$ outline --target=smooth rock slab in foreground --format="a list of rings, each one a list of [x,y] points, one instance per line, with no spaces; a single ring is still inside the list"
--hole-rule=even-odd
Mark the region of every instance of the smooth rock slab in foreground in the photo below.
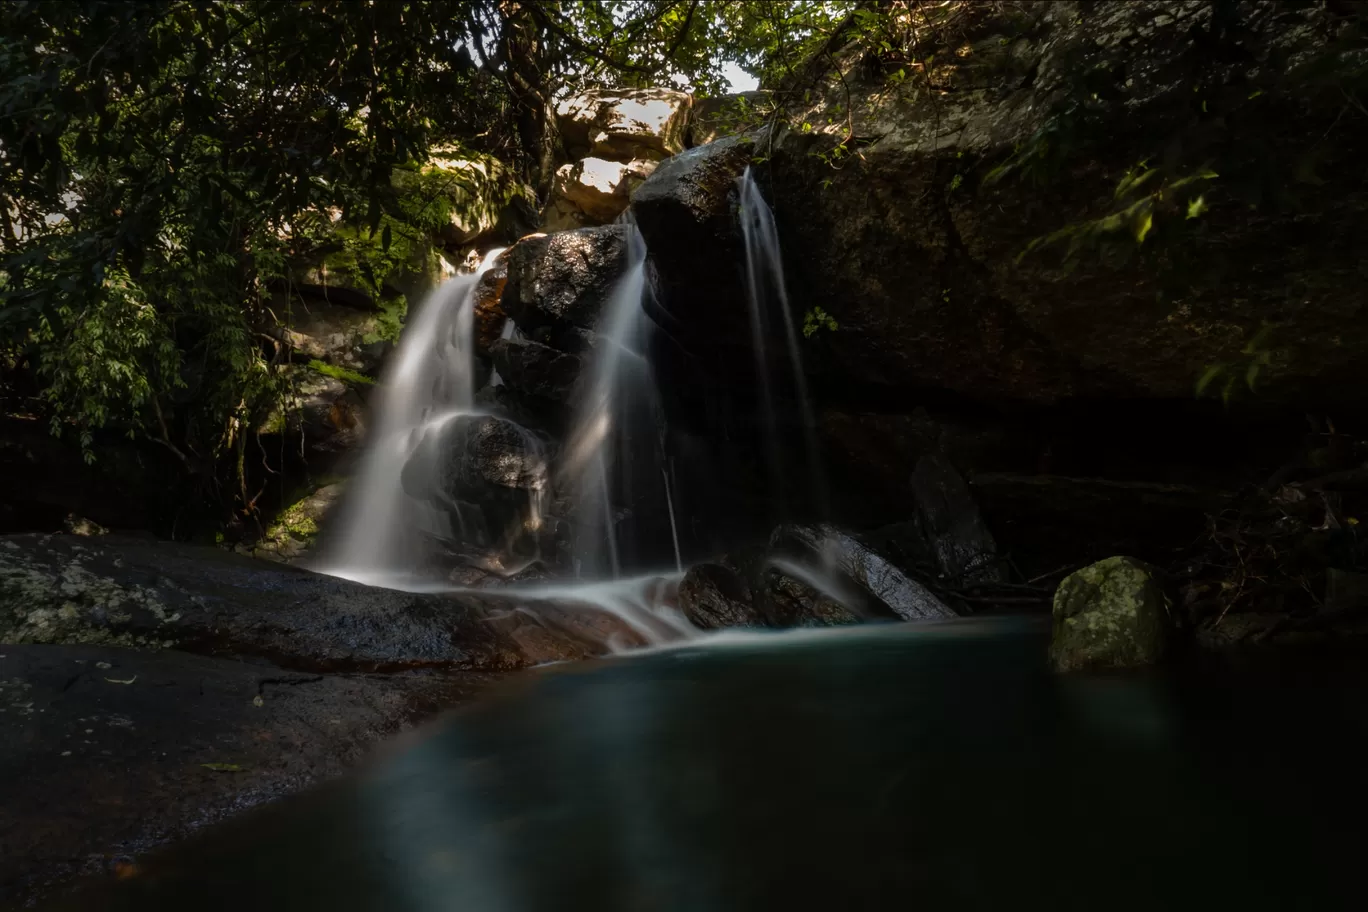
[[[580,659],[609,651],[600,629],[610,628],[627,642],[640,642],[628,628],[583,602],[531,600],[516,593],[413,593],[380,588],[208,548],[130,538],[20,535],[0,538],[0,643],[98,644],[263,657],[286,667],[307,671],[397,671],[421,668],[460,670],[509,670],[549,661]],[[539,634],[530,640],[508,618],[523,607],[538,620]]]
[[[191,831],[344,771],[381,738],[461,701],[493,679],[481,674],[315,675],[288,672],[272,665],[208,658],[171,651],[143,652],[104,646],[0,645],[0,826],[0,906],[34,900],[84,874],[131,870],[146,849],[185,837]]]

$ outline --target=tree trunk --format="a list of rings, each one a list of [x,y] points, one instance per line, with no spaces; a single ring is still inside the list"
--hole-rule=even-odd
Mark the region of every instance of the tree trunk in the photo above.
[[[544,201],[549,192],[558,161],[561,143],[553,106],[550,100],[549,69],[545,56],[545,43],[528,3],[508,0],[499,7],[503,20],[500,50],[516,110],[515,117],[520,142],[525,156],[527,172],[540,200]]]

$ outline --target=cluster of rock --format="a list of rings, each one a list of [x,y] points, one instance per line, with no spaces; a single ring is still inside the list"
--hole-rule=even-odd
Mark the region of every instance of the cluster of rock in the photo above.
[[[659,162],[684,150],[693,111],[693,98],[686,93],[662,89],[645,89],[610,92],[595,92],[562,101],[557,110],[558,127],[570,161],[556,171],[549,199],[542,212],[542,226],[548,232],[612,223],[626,209],[632,194],[654,170]]]

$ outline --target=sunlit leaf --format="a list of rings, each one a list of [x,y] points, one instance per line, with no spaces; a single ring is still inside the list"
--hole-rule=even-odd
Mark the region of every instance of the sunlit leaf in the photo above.
[[[1192,219],[1197,218],[1205,212],[1207,207],[1203,195],[1200,195],[1189,201],[1187,208],[1187,212],[1186,219]]]
[[[1142,213],[1136,223],[1134,230],[1135,238],[1138,244],[1144,242],[1153,225],[1153,216],[1152,211],[1147,210]]]
[[[1208,367],[1203,373],[1196,383],[1195,392],[1196,396],[1201,396],[1214,380],[1222,374],[1226,368],[1224,364],[1216,364]]]

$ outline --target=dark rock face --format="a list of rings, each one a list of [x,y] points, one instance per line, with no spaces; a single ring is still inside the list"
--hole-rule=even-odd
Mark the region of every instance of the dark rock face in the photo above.
[[[982,518],[967,484],[944,456],[934,453],[921,457],[914,470],[912,483],[916,496],[921,529],[942,576],[959,583],[1006,582],[1006,573],[998,562],[997,547],[992,535]]]
[[[507,318],[502,302],[502,297],[508,281],[508,266],[509,254],[505,251],[481,277],[475,290],[474,317],[476,351],[486,356],[503,331]]]
[[[509,253],[509,279],[502,298],[503,309],[526,334],[533,335],[543,329],[559,335],[572,334],[575,329],[592,329],[609,294],[624,268],[627,245],[626,226],[610,225],[524,238]],[[571,342],[555,346],[574,350]]]
[[[1053,401],[1072,396],[1188,400],[1209,366],[1227,365],[1221,385],[1258,363],[1260,400],[1302,405],[1363,400],[1368,340],[1355,235],[1368,210],[1364,132],[1334,128],[1343,100],[1313,73],[1342,72],[1348,37],[1330,9],[1279,3],[1191,4],[1104,2],[1041,4],[1029,24],[985,13],[957,39],[964,52],[945,72],[946,92],[912,80],[891,92],[883,81],[864,85],[853,62],[814,110],[797,114],[815,129],[777,135],[767,174],[799,312],[821,305],[841,326],[823,340],[838,375],[854,382],[890,388],[936,388],[982,399]],[[820,158],[847,129],[846,97],[854,99],[848,129],[869,140],[835,169]],[[1156,170],[1139,189],[1121,187],[1127,173],[1146,158]],[[1017,258],[1034,240],[1091,223],[1042,250]],[[1213,53],[1208,46],[1238,32],[1238,53]],[[1105,227],[1093,221],[1129,206],[1137,207]],[[1262,325],[1287,326],[1260,336]]]
[[[742,250],[736,219],[737,181],[753,157],[756,142],[748,137],[731,137],[681,153],[661,164],[635,193],[631,208],[647,247],[663,318],[671,332],[682,331],[695,336],[717,338],[735,330],[739,341],[749,337],[742,279]]]
[[[0,417],[0,534],[34,531],[55,532],[63,528],[66,516],[72,512],[110,528],[157,528],[164,516],[187,507],[187,491],[168,485],[166,480],[178,478],[183,466],[163,447],[146,448],[122,441],[104,444],[101,460],[86,465],[79,452],[52,435],[45,421]],[[186,518],[193,516],[195,506],[191,503]]]
[[[1232,491],[1181,484],[1134,482],[1057,476],[984,473],[973,477],[972,487],[987,519],[1000,538],[1011,541],[1015,561],[1025,575],[1034,576],[1079,563],[1099,560],[1117,553],[1129,553],[1145,560],[1164,563],[1204,533],[1208,514],[1217,514],[1235,499]]]
[[[705,563],[691,567],[680,582],[678,596],[680,608],[692,623],[705,630],[735,627],[766,626],[766,620],[755,610],[750,589],[739,575],[727,567],[719,564]]]
[[[566,353],[530,339],[501,339],[492,346],[491,355],[495,368],[506,384],[520,393],[560,403],[568,403],[582,369],[581,356]]]
[[[492,677],[469,672],[459,675],[403,674],[384,677],[301,674],[266,664],[103,646],[7,645],[0,646],[0,766],[7,771],[0,785],[0,904],[33,901],[85,874],[130,873],[147,850],[319,780],[340,775],[380,739],[468,698]]]

